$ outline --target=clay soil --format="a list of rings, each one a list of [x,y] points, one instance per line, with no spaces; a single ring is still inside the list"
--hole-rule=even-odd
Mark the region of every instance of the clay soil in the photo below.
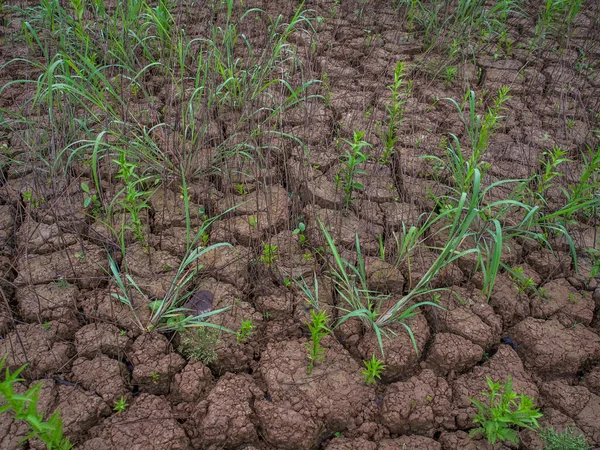
[[[569,159],[548,203],[561,202],[560,186],[578,179],[582,150],[599,146],[593,130],[600,128],[600,11],[598,2],[586,1],[567,37],[549,39],[536,52],[529,51],[539,2],[525,2],[526,16],[512,18],[509,27],[512,49],[508,55],[495,44],[477,47],[477,54],[451,61],[457,72],[449,79],[441,76],[448,52],[424,50],[422,32],[408,27],[403,9],[395,10],[391,1],[306,1],[305,8],[313,10],[315,34],[293,33],[289,39],[303,66],[289,77],[326,80],[307,93],[315,96],[280,114],[276,128],[305,142],[304,149],[291,140],[263,136],[264,158],[257,162],[217,154],[232,137],[246,131],[235,110],[220,110],[210,117],[210,127],[188,182],[195,230],[206,215],[215,215],[243,202],[210,226],[210,243],[228,242],[234,245],[206,255],[193,289],[213,294],[213,308],[232,307],[213,321],[237,331],[242,320],[252,320],[256,328],[245,343],[225,333],[212,342],[210,363],[185,358],[177,333],[140,332],[130,311],[110,294],[118,291],[108,274],[108,254],[118,254],[119,242],[85,204],[81,183],[92,185],[90,167],[75,163],[63,177],[48,179],[48,168],[24,142],[48,124],[49,116],[29,115],[27,126],[1,125],[2,163],[0,177],[0,350],[12,370],[27,363],[24,386],[42,382],[39,408],[47,414],[60,410],[66,435],[78,449],[202,449],[453,450],[507,448],[467,437],[476,411],[469,399],[487,390],[486,377],[502,382],[511,375],[516,391],[532,397],[544,416],[540,424],[562,430],[569,426],[600,448],[600,288],[585,249],[598,247],[596,219],[569,224],[580,253],[578,272],[564,242],[551,250],[515,241],[505,259],[547,292],[546,298],[518,290],[518,285],[501,271],[489,301],[480,294],[481,283],[468,261],[452,265],[435,282],[460,294],[462,302],[448,290],[437,299],[445,309],[424,308],[409,323],[415,335],[418,355],[401,325],[384,341],[385,357],[381,357],[376,337],[357,322],[349,321],[324,339],[325,357],[307,376],[308,302],[291,278],[320,279],[320,304],[335,318],[342,303],[329,280],[327,264],[315,250],[324,244],[316,218],[336,227],[336,240],[348,259],[356,259],[355,233],[359,234],[371,289],[399,298],[410,289],[435,258],[435,249],[420,249],[409,267],[394,265],[394,234],[436,206],[431,196],[444,192],[443,179],[436,179],[423,155],[441,155],[450,132],[465,140],[465,129],[455,107],[443,98],[461,100],[470,87],[483,99],[483,107],[502,85],[512,88],[502,124],[488,145],[489,180],[525,177],[540,170],[539,158],[556,145],[568,150]],[[153,192],[143,216],[146,247],[129,235],[123,260],[144,291],[135,304],[139,317],[148,318],[148,300],[163,296],[185,252],[185,219],[180,185],[167,176]],[[372,157],[360,178],[365,190],[355,192],[352,207],[343,208],[343,195],[334,183],[345,147],[337,139],[351,139],[354,130],[365,130]],[[382,164],[381,123],[385,124],[396,62],[405,61],[412,87],[393,156]],[[164,122],[177,131],[177,98],[167,77],[150,72],[145,80],[152,104],[128,98],[132,110],[150,108],[148,126]],[[42,57],[16,36],[21,28],[16,11],[3,20],[0,61]],[[202,3],[177,7],[177,22],[191,38],[208,37],[212,6]],[[21,443],[28,430],[8,414],[0,415],[0,449],[42,448],[39,442]],[[17,83],[0,92],[1,111],[25,111],[36,90]],[[252,6],[289,20],[298,2],[257,0],[236,3],[235,18]],[[387,366],[378,384],[367,385],[361,372],[373,353]],[[38,77],[19,62],[0,70],[1,84]],[[107,198],[122,189],[108,160],[101,162]],[[538,434],[522,430],[520,449],[544,449]],[[265,242],[277,246],[277,257],[270,266],[261,259]],[[240,31],[253,38],[252,20],[241,22]],[[306,227],[304,243],[293,232],[301,221]],[[112,409],[122,396],[129,405],[123,413]],[[126,215],[117,210],[116,225]],[[387,253],[381,259],[379,238]],[[269,94],[284,95],[276,87]]]

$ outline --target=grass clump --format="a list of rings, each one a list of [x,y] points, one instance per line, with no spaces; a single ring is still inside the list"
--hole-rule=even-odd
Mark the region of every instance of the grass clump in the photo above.
[[[545,428],[540,431],[540,436],[545,444],[544,450],[590,450],[591,448],[586,438],[571,428],[567,428],[562,432],[560,433],[550,426],[549,428]]]
[[[187,328],[180,332],[180,344],[177,350],[187,358],[202,362],[205,366],[217,361],[218,359],[216,348],[219,342],[219,333],[217,329],[200,327],[201,328]]]
[[[29,428],[29,434],[22,440],[38,439],[43,442],[48,450],[70,450],[72,446],[68,439],[63,436],[62,420],[58,411],[53,414],[48,420],[44,420],[44,414],[38,411],[38,399],[42,387],[42,383],[37,383],[31,387],[23,394],[17,394],[14,390],[14,384],[24,381],[24,379],[19,377],[20,373],[27,367],[23,366],[11,373],[7,366],[4,374],[4,378],[0,383],[0,414],[9,412],[13,415],[14,419],[25,422]],[[4,356],[0,361],[0,374],[6,362],[7,356]]]
[[[218,243],[207,246],[199,245],[199,242],[210,226],[219,216],[204,221],[192,239],[190,235],[190,208],[188,196],[184,195],[184,206],[186,218],[186,239],[188,239],[188,249],[175,273],[172,282],[161,299],[152,299],[148,297],[130,274],[126,264],[119,268],[114,258],[109,254],[109,260],[110,274],[118,289],[117,293],[111,293],[112,297],[120,301],[128,307],[132,313],[137,326],[142,332],[163,331],[181,331],[187,328],[200,327],[210,327],[224,332],[235,333],[231,330],[206,320],[231,308],[227,307],[198,314],[189,314],[189,309],[182,307],[194,293],[192,288],[195,277],[202,270],[203,265],[198,262],[202,256],[223,246],[232,246],[228,243]],[[133,301],[133,291],[147,301],[152,314],[147,323],[142,323]],[[121,252],[126,255],[126,250],[123,243]],[[231,208],[225,214],[235,208]]]
[[[575,17],[579,12],[584,0],[545,0],[540,8],[535,29],[535,36],[532,42],[532,48],[535,48],[550,35],[558,35],[561,33],[568,34],[569,29],[572,24]]]

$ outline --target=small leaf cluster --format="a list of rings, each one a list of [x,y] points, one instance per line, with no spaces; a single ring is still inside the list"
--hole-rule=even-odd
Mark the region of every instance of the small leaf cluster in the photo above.
[[[315,364],[322,361],[325,357],[326,349],[321,346],[321,340],[331,332],[327,325],[329,318],[323,311],[316,311],[315,309],[311,309],[311,321],[307,323],[311,334],[310,341],[306,343],[309,362],[309,365],[307,369],[307,374],[311,374]]]
[[[487,377],[487,383],[490,391],[480,393],[489,399],[489,405],[472,398],[471,402],[477,407],[478,411],[473,421],[481,426],[470,431],[470,435],[475,436],[483,434],[491,444],[495,444],[498,440],[511,442],[515,444],[519,443],[517,428],[523,428],[534,430],[539,428],[537,419],[543,416],[538,409],[534,409],[534,400],[523,394],[518,394],[513,391],[510,375],[503,386]]]
[[[10,411],[13,415],[14,419],[23,421],[28,424],[30,431],[23,441],[35,438],[46,444],[47,449],[68,450],[72,448],[72,446],[68,439],[63,437],[62,421],[58,411],[53,414],[48,420],[44,420],[44,414],[38,411],[38,400],[42,385],[38,383],[29,388],[25,393],[19,394],[14,391],[14,384],[24,381],[19,376],[26,366],[22,366],[13,373],[7,367],[5,373],[4,380],[0,382],[0,414]],[[6,355],[0,361],[0,374],[6,361]]]
[[[361,372],[365,376],[365,381],[367,385],[376,384],[377,380],[381,380],[381,372],[386,369],[382,361],[375,358],[375,356],[373,353],[371,360],[362,361],[366,368]]]

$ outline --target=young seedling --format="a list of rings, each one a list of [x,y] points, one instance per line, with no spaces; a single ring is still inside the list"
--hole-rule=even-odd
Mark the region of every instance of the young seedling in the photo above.
[[[241,343],[247,342],[248,338],[253,334],[256,327],[253,323],[251,319],[246,320],[242,320],[240,329],[236,335],[236,340],[238,344]]]
[[[261,255],[258,260],[266,266],[266,267],[271,268],[274,263],[278,258],[278,245],[270,244],[263,243],[263,250]]]
[[[84,194],[84,201],[83,205],[86,209],[92,206],[92,215],[98,215],[101,211],[102,205],[98,198],[96,194],[92,194],[89,186],[85,183],[81,183],[80,187]]]
[[[362,372],[363,376],[364,374],[366,384],[369,385],[376,384],[377,380],[381,380],[381,373],[385,368],[382,361],[375,358],[375,356],[373,353],[371,360],[362,361],[366,368]]]
[[[257,228],[257,224],[258,222],[256,216],[252,215],[248,217],[248,222],[251,228],[255,229]]]
[[[306,242],[306,237],[304,233],[306,229],[306,225],[302,222],[298,222],[298,227],[293,230],[292,235],[298,236],[298,243],[303,246]]]
[[[406,72],[403,61],[399,61],[396,66],[394,72],[394,83],[388,87],[391,93],[391,104],[386,107],[388,115],[388,120],[387,129],[383,138],[384,149],[380,161],[383,164],[387,164],[394,153],[394,147],[398,137],[398,129],[403,120],[405,105],[412,91],[412,81],[405,82]]]
[[[365,170],[359,169],[360,165],[367,161],[368,155],[364,154],[362,149],[373,145],[363,140],[365,132],[355,131],[353,135],[353,141],[344,140],[350,147],[345,154],[341,156],[342,162],[342,166],[339,175],[339,181],[344,193],[344,205],[347,209],[352,203],[352,194],[354,190],[363,190],[364,186],[355,179],[358,174],[366,174]]]
[[[543,416],[534,406],[533,399],[528,397],[524,394],[517,394],[512,389],[512,381],[510,375],[503,386],[487,377],[489,392],[480,393],[489,399],[489,405],[472,398],[471,402],[477,407],[478,411],[473,421],[481,426],[470,431],[471,437],[483,434],[492,445],[499,441],[508,441],[514,444],[519,444],[517,428],[524,428],[536,431],[539,427],[537,419]]]
[[[321,346],[321,340],[331,332],[327,325],[330,318],[322,311],[316,311],[315,309],[311,309],[311,320],[308,324],[309,329],[311,334],[310,341],[306,343],[309,364],[307,370],[307,375],[311,374],[315,364],[324,361],[326,349]]]
[[[447,66],[444,71],[443,76],[442,74],[442,79],[446,87],[449,87],[454,81],[456,77],[457,73],[457,68],[454,66]]]
[[[149,208],[148,200],[150,193],[140,189],[140,185],[147,181],[149,177],[140,178],[136,173],[137,164],[127,161],[126,151],[121,151],[119,159],[112,160],[119,168],[116,178],[121,179],[125,186],[118,195],[123,195],[119,202],[122,208],[129,213],[131,224],[124,227],[132,230],[136,240],[146,246],[146,241],[143,228],[141,216],[144,210]]]
[[[117,414],[119,414],[125,411],[128,406],[128,405],[123,395],[122,397],[121,395],[120,399],[115,401],[115,405],[113,409]]]
[[[552,185],[552,181],[554,178],[563,176],[563,173],[558,170],[558,167],[563,163],[571,162],[571,160],[565,157],[568,152],[560,147],[555,146],[551,151],[545,151],[539,161],[542,167],[542,174],[539,179],[537,187],[537,192],[543,199],[543,195]]]

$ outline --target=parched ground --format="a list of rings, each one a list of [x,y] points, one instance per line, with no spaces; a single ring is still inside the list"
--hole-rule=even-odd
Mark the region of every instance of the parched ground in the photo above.
[[[481,282],[467,259],[452,264],[434,282],[461,295],[443,292],[437,300],[444,309],[424,308],[410,321],[419,353],[401,326],[384,342],[386,370],[375,387],[364,384],[362,361],[380,353],[376,335],[350,320],[324,339],[325,359],[307,376],[308,299],[288,280],[316,275],[320,282],[320,305],[334,316],[340,303],[316,249],[324,244],[316,219],[333,228],[334,238],[348,259],[355,259],[355,233],[359,236],[370,288],[398,298],[417,282],[435,259],[434,250],[424,248],[415,254],[410,267],[394,265],[395,235],[435,207],[434,198],[448,191],[422,155],[443,156],[449,133],[465,138],[465,128],[455,107],[444,98],[462,99],[470,87],[487,103],[502,85],[511,87],[504,117],[487,150],[488,181],[525,177],[540,170],[542,153],[560,145],[574,161],[561,164],[563,187],[581,178],[580,151],[600,145],[592,130],[600,129],[600,4],[587,0],[575,19],[570,38],[549,41],[535,53],[530,51],[537,1],[526,2],[527,17],[512,17],[508,32],[514,44],[509,55],[493,45],[477,47],[477,56],[455,60],[456,75],[448,80],[439,75],[449,61],[445,53],[423,50],[422,34],[409,30],[402,10],[395,10],[392,1],[307,1],[304,7],[312,10],[314,34],[296,32],[288,38],[301,62],[301,70],[289,68],[293,81],[322,80],[309,94],[319,94],[280,114],[273,128],[301,139],[305,145],[273,135],[262,135],[263,160],[217,155],[224,145],[249,134],[251,120],[241,125],[234,109],[211,116],[204,148],[194,159],[195,176],[189,180],[193,230],[209,215],[225,214],[210,227],[209,243],[232,243],[202,257],[203,267],[193,288],[213,294],[213,308],[231,307],[212,321],[237,331],[242,320],[252,320],[256,328],[245,343],[225,333],[210,343],[208,364],[185,357],[177,333],[141,333],[131,311],[114,297],[108,257],[120,245],[108,226],[85,207],[81,183],[93,184],[89,168],[77,163],[63,179],[52,178],[26,139],[48,125],[48,115],[29,116],[29,125],[16,127],[7,120],[1,124],[0,203],[0,352],[13,370],[27,362],[26,383],[43,382],[39,406],[47,414],[60,409],[66,435],[79,449],[218,449],[437,450],[492,449],[485,441],[467,437],[476,411],[469,400],[487,389],[486,376],[501,382],[511,375],[515,390],[533,397],[545,416],[540,423],[583,433],[592,447],[600,447],[600,279],[590,277],[591,262],[585,249],[598,248],[598,217],[567,224],[579,250],[578,271],[564,241],[552,251],[513,239],[503,261],[522,270],[547,297],[522,289],[502,271],[488,301],[480,294]],[[134,294],[138,318],[149,320],[148,300],[164,296],[185,253],[186,223],[180,185],[167,179],[154,191],[142,220],[148,248],[126,235],[126,254],[117,258],[137,280],[145,296]],[[335,179],[344,149],[338,139],[351,139],[354,130],[365,130],[372,158],[361,167],[363,191],[354,193],[354,204],[348,210]],[[381,137],[395,64],[403,60],[413,84],[393,156],[384,163]],[[144,81],[152,96],[148,105],[128,99],[132,111],[150,111],[147,125],[175,124],[178,101],[168,78],[149,71]],[[0,70],[0,112],[26,111],[35,91],[27,84],[8,85],[12,80],[37,77],[18,62]],[[179,23],[192,39],[209,37],[211,8],[202,2],[177,9]],[[20,28],[14,11],[1,27],[0,61],[38,57],[23,40],[12,39]],[[28,430],[6,414],[0,416],[0,449],[39,448],[20,442]],[[288,20],[298,4],[290,1],[236,1],[235,18],[252,6]],[[107,194],[115,195],[121,187],[109,160],[103,161]],[[522,449],[541,450],[544,445],[535,433],[521,432]],[[238,32],[261,40],[254,19],[244,19]],[[277,256],[269,267],[261,260],[266,242],[277,246]],[[559,183],[547,193],[550,206],[563,202]],[[129,405],[123,413],[112,409],[122,396]],[[306,243],[294,231],[300,222],[306,225]],[[118,225],[127,215],[117,209],[112,220]],[[286,93],[270,87],[270,94],[280,99]]]

